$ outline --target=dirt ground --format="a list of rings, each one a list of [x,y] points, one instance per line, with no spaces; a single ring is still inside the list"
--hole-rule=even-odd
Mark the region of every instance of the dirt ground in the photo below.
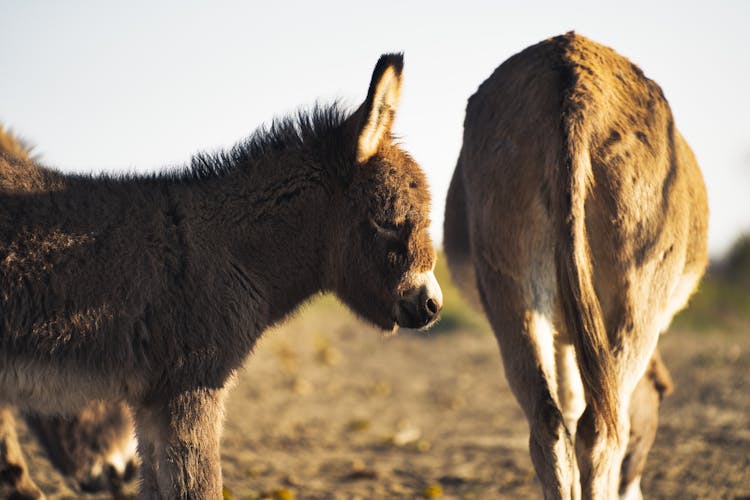
[[[494,337],[487,331],[404,333],[388,338],[360,323],[334,302],[325,299],[266,335],[240,373],[229,401],[222,448],[225,498],[242,500],[263,498],[292,499],[466,498],[539,498],[540,492],[527,451],[527,424],[505,381]],[[674,331],[661,338],[662,354],[675,379],[676,391],[662,406],[660,429],[642,485],[646,498],[750,498],[750,330],[709,334]],[[52,498],[108,498],[101,495],[84,495],[52,469],[42,451],[25,429],[20,430],[35,481]]]

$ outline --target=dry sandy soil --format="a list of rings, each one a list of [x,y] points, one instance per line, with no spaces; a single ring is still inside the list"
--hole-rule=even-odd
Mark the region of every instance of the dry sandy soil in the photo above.
[[[487,331],[405,333],[389,338],[355,320],[329,298],[301,312],[293,320],[267,334],[239,374],[228,405],[223,444],[223,466],[226,498],[243,499],[276,498],[280,499],[463,498],[539,498],[540,492],[527,452],[527,425],[505,381],[494,337]],[[670,332],[661,341],[664,360],[672,371],[677,390],[662,406],[660,429],[642,485],[646,498],[750,498],[750,330],[729,333]],[[22,437],[35,481],[52,498],[105,498],[109,495],[84,495],[53,470],[34,439],[22,428]]]

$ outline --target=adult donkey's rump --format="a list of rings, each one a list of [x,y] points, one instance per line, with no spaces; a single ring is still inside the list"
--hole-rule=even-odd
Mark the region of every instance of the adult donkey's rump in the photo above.
[[[645,372],[660,333],[667,328],[673,315],[685,305],[706,267],[707,204],[704,183],[692,153],[674,125],[671,111],[659,87],[624,57],[581,36],[570,33],[534,45],[504,62],[469,100],[464,129],[464,140],[446,206],[445,249],[454,276],[470,280],[464,288],[478,287],[478,295],[499,341],[507,378],[530,423],[530,454],[547,498],[615,498],[629,433],[628,407],[634,388]]]
[[[385,329],[430,326],[440,309],[443,297],[433,275],[434,253],[429,236],[429,193],[424,175],[414,161],[393,142],[390,132],[398,100],[403,62],[400,55],[384,55],[377,64],[365,102],[351,115],[333,106],[275,123],[224,154],[196,156],[188,170],[166,174],[123,178],[64,175],[34,163],[5,156],[0,158],[0,391],[3,402],[39,412],[74,412],[91,399],[124,400],[134,409],[142,468],[141,495],[148,498],[221,498],[219,439],[227,383],[267,326],[283,319],[302,302],[320,291],[333,291],[362,317]],[[8,411],[0,431],[0,450],[18,450]],[[0,466],[23,478],[23,466],[12,461],[18,453],[4,454]],[[33,497],[28,481],[13,481],[5,490],[10,495],[16,485]]]

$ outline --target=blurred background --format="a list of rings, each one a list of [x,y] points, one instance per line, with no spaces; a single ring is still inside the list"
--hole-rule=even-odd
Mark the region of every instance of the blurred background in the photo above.
[[[749,2],[637,1],[622,3],[588,2],[424,2],[383,0],[364,6],[345,1],[299,2],[258,2],[132,1],[124,3],[89,1],[2,1],[0,8],[0,120],[36,145],[45,162],[68,171],[142,171],[183,164],[198,150],[228,147],[261,124],[304,105],[340,98],[353,107],[364,98],[372,68],[381,52],[404,51],[406,59],[405,85],[395,130],[428,174],[434,193],[434,240],[441,242],[443,202],[460,146],[466,100],[503,60],[527,46],[572,29],[612,47],[641,66],[645,73],[661,85],[676,115],[676,123],[696,153],[707,182],[711,206],[710,245],[713,256],[726,252],[740,231],[750,231],[750,126],[746,126],[750,107],[750,41],[746,35],[750,6]]]
[[[433,239],[441,243],[444,199],[460,147],[466,100],[504,59],[541,40],[573,29],[626,55],[663,87],[680,129],[698,157],[709,190],[711,269],[689,309],[677,318],[672,333],[662,340],[663,355],[676,381],[677,393],[665,401],[661,428],[644,481],[644,493],[656,497],[750,497],[750,390],[748,386],[750,313],[750,55],[750,2],[641,1],[613,2],[378,1],[368,4],[351,2],[41,1],[4,0],[0,5],[0,122],[28,141],[45,164],[70,172],[142,172],[185,164],[194,152],[228,147],[271,119],[315,103],[338,99],[353,108],[364,99],[373,66],[381,52],[404,51],[406,60],[404,88],[395,130],[428,175],[433,194]],[[441,256],[437,271],[447,299],[441,322],[431,335],[407,333],[385,341],[330,298],[318,299],[293,320],[267,335],[230,401],[223,456],[228,498],[363,498],[428,497],[481,498],[539,496],[528,454],[525,421],[504,381],[496,345],[483,318],[465,305],[450,282]],[[48,468],[39,485],[63,499],[77,490]],[[33,464],[45,463],[41,452],[25,433]]]

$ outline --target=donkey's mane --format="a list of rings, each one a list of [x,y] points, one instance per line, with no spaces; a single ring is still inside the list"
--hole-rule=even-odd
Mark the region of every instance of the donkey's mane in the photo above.
[[[300,109],[293,114],[273,119],[269,125],[261,125],[247,138],[240,141],[231,148],[214,152],[199,152],[193,156],[187,168],[174,170],[165,174],[174,180],[187,182],[219,177],[238,169],[249,168],[260,158],[284,151],[292,151],[304,148],[315,148],[328,136],[342,125],[349,113],[337,102],[328,105],[315,104],[311,109]]]
[[[31,162],[20,161],[11,155],[3,168],[15,167],[25,171],[33,165],[54,179],[61,175],[70,180],[76,180],[88,185],[92,182],[139,184],[188,183],[225,176],[229,173],[241,170],[251,173],[262,157],[268,158],[281,153],[299,151],[304,148],[324,160],[337,160],[336,156],[348,154],[341,133],[343,123],[350,114],[337,100],[327,105],[315,104],[309,108],[302,108],[289,115],[275,118],[267,125],[261,125],[248,137],[239,141],[232,147],[211,152],[197,152],[186,165],[163,169],[143,174],[130,173],[84,172],[64,174],[54,168],[40,163],[37,155],[27,155],[30,149],[29,145],[6,132],[0,126],[0,153],[12,151],[11,147],[23,152]],[[322,161],[324,167],[336,162]]]

